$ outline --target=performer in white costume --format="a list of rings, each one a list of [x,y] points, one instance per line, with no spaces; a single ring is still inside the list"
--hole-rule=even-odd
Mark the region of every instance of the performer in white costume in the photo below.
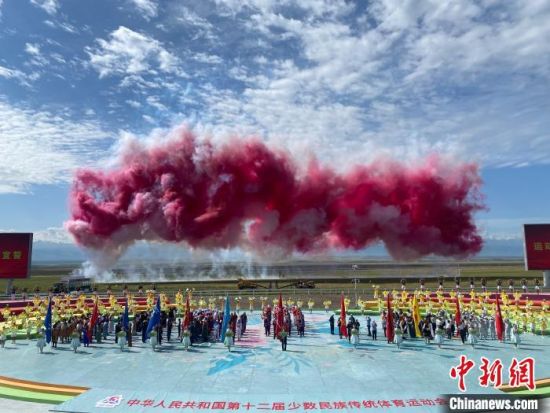
[[[226,331],[224,340],[224,344],[228,349],[228,351],[231,351],[231,347],[233,344],[233,340],[234,334],[233,332],[229,327]]]
[[[45,347],[46,343],[44,331],[44,329],[40,329],[37,333],[37,342],[36,344],[38,348],[40,353],[43,353],[43,348]]]
[[[353,348],[357,348],[358,345],[360,340],[359,334],[359,330],[357,328],[353,328],[351,331],[351,344],[355,347]]]
[[[520,334],[521,336],[521,332],[517,324],[514,324],[511,334],[511,340],[514,344],[516,348],[520,345],[521,341]]]
[[[26,330],[27,340],[30,340],[31,338],[32,324],[30,320],[26,320]]]
[[[477,326],[475,324],[471,324],[469,328],[468,329],[468,338],[467,340],[470,345],[474,348],[477,343],[478,339],[478,334],[479,334]]]
[[[395,334],[394,338],[394,342],[397,346],[399,350],[403,340],[403,333],[402,329],[398,326],[399,327],[396,327],[394,334]]]
[[[188,351],[188,350],[191,345],[190,335],[190,331],[186,328],[185,328],[182,334],[182,343],[185,350]]]
[[[7,339],[5,334],[4,333],[4,329],[0,330],[0,346],[1,348],[5,348],[6,339]]]
[[[80,336],[79,332],[75,331],[71,334],[71,340],[70,347],[73,348],[73,349],[75,353],[77,352],[77,348],[80,347]]]
[[[118,344],[120,348],[121,351],[124,351],[124,349],[127,343],[127,332],[123,329],[117,333],[118,340]]]
[[[442,343],[443,345],[445,331],[444,330],[441,325],[437,324],[439,325],[436,328],[434,342],[437,344],[438,348],[441,348]]]
[[[151,347],[153,351],[157,351],[156,350],[158,344],[157,339],[157,334],[156,330],[153,329],[150,333],[150,339],[149,339]]]
[[[236,328],[236,337],[237,341],[240,341],[242,336],[242,322],[240,318],[237,319]]]
[[[15,321],[12,325],[11,334],[12,344],[16,344],[17,332],[17,327],[15,323]]]

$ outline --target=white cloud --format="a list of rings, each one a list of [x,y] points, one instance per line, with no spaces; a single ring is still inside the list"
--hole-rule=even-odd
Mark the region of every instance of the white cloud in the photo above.
[[[177,4],[172,11],[170,9],[170,17],[173,19],[176,26],[183,25],[193,31],[193,40],[204,39],[211,41],[217,40],[217,37],[215,33],[216,29],[212,23],[205,18],[200,16],[190,8]]]
[[[130,106],[134,108],[139,108],[141,107],[141,103],[137,101],[133,100],[126,100],[126,103]]]
[[[550,118],[546,115],[550,108],[545,87],[550,79],[550,36],[550,3],[544,1],[499,3],[455,0],[444,2],[429,0],[418,1],[378,0],[369,3],[364,15],[350,15],[351,2],[344,8],[335,7],[333,2],[248,1],[216,1],[220,11],[232,16],[237,30],[244,30],[247,39],[256,38],[267,43],[261,54],[246,60],[246,47],[242,47],[233,67],[226,72],[229,77],[242,82],[244,90],[237,88],[220,89],[207,83],[196,85],[195,92],[205,107],[197,114],[196,125],[216,133],[261,131],[271,141],[282,142],[293,151],[299,148],[312,148],[324,159],[340,164],[368,161],[382,153],[404,159],[421,157],[437,150],[467,160],[476,160],[487,166],[515,166],[527,163],[550,163]],[[302,9],[299,20],[294,13],[287,13],[285,7]],[[286,58],[271,57],[281,49],[288,50]],[[195,97],[181,97],[182,104],[191,103]],[[250,14],[248,19],[238,20],[237,13]]]
[[[479,227],[485,239],[507,240],[516,239],[523,239],[523,224],[531,224],[550,223],[550,216],[546,217],[535,217],[513,218],[498,218],[480,219],[477,224]]]
[[[25,47],[25,51],[30,54],[35,56],[40,54],[40,50],[38,45],[36,44],[26,43]]]
[[[216,55],[209,54],[205,53],[197,53],[193,55],[193,59],[199,62],[209,64],[219,64],[223,63],[223,59]]]
[[[155,125],[157,123],[155,119],[152,117],[148,115],[142,115],[142,118],[147,122],[153,125]]]
[[[279,143],[294,151],[315,151],[322,159],[341,165],[368,161],[381,154],[408,160],[438,151],[491,166],[515,166],[550,162],[550,118],[546,84],[550,79],[550,5],[546,0],[500,2],[468,0],[374,0],[363,7],[356,2],[269,0],[218,0],[197,4],[167,4],[160,9],[156,2],[138,1],[133,4],[159,16],[156,34],[119,27],[86,49],[90,66],[103,78],[111,76],[121,78],[118,86],[108,91],[113,116],[127,106],[144,109],[139,115],[145,122],[165,127],[182,119],[202,129],[221,135],[231,132],[260,133],[269,141]],[[11,67],[0,67],[0,76],[29,84],[32,75]],[[30,42],[25,49],[34,56],[40,53],[40,46]],[[53,64],[60,56],[47,55]]]
[[[33,242],[46,242],[58,244],[74,244],[73,240],[66,230],[62,227],[50,227],[45,229],[33,231]],[[0,233],[5,233],[22,232],[12,229],[0,229]]]
[[[158,10],[158,6],[155,0],[130,0],[137,9],[145,15],[143,16],[147,19],[157,16]]]
[[[21,72],[15,69],[11,69],[1,66],[0,67],[0,77],[3,77],[8,79],[12,78],[16,78],[24,76],[23,72]]]
[[[94,48],[88,48],[87,52],[90,58],[90,65],[99,72],[100,78],[112,75],[127,76],[133,76],[146,73],[155,73],[159,70],[166,73],[180,74],[178,67],[179,63],[177,58],[163,47],[160,42],[146,35],[134,31],[125,27],[121,26],[111,33],[109,40],[100,39],[96,40],[100,47]]]
[[[160,98],[157,96],[149,96],[146,98],[146,102],[151,106],[158,110],[163,112],[168,111],[168,109],[165,105],[160,102]]]
[[[78,34],[78,31],[76,27],[67,22],[59,21],[45,20],[44,23],[45,24],[50,27],[56,29],[58,28],[63,30],[68,33],[74,34]]]
[[[48,59],[42,55],[41,51],[40,50],[40,46],[37,44],[26,43],[25,46],[25,52],[29,54],[31,58],[30,60],[30,64],[37,66],[44,66],[48,64]]]
[[[51,15],[55,15],[60,6],[58,0],[31,0],[31,3],[41,8],[49,14]]]
[[[0,65],[0,77],[7,79],[14,79],[18,81],[22,86],[30,87],[30,83],[35,80],[39,77],[39,75],[33,74],[27,74],[17,69],[11,69]]]
[[[262,13],[271,13],[283,7],[291,6],[299,8],[306,12],[313,17],[328,16],[336,16],[345,15],[352,11],[354,7],[353,2],[346,4],[342,2],[335,2],[331,0],[303,0],[299,1],[287,0],[213,0],[222,11],[229,12],[234,15],[245,10],[253,10]]]
[[[50,56],[52,59],[58,63],[63,64],[67,63],[66,59],[60,54],[58,53],[52,53]]]
[[[29,191],[30,185],[37,184],[52,184],[70,181],[73,172],[76,168],[88,165],[93,165],[101,157],[101,153],[97,151],[97,144],[111,142],[112,136],[104,131],[97,122],[91,120],[71,121],[65,115],[48,111],[38,111],[11,105],[0,97],[0,158],[2,162],[0,166],[0,193],[24,193]]]
[[[64,228],[60,227],[52,227],[42,230],[38,230],[33,233],[33,241],[37,241],[54,243],[59,244],[74,244],[74,243],[71,237]]]

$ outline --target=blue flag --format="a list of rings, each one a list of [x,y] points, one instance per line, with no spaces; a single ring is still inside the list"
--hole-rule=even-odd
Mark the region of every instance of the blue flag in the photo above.
[[[160,323],[161,315],[160,295],[157,299],[157,303],[156,306],[153,311],[149,320],[146,331],[146,338],[150,338],[150,334],[153,329],[156,325]]]
[[[226,331],[228,327],[230,318],[230,305],[229,298],[230,297],[226,296],[225,303],[224,315],[222,323],[221,336],[221,342],[224,342]]]
[[[123,329],[126,330],[129,328],[129,314],[128,303],[128,299],[126,299],[125,308],[122,320]]]
[[[52,301],[51,297],[50,297],[46,315],[44,321],[45,334],[46,338],[46,343],[50,343],[51,342],[52,332]]]

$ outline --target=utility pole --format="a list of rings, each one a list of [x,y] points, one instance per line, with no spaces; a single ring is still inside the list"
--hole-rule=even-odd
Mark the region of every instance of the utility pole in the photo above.
[[[10,297],[11,295],[12,290],[13,286],[13,278],[9,278],[7,281],[6,292],[6,296]]]
[[[357,283],[361,281],[357,278],[356,277],[356,272],[358,268],[358,265],[354,264],[353,266],[352,264],[352,269],[354,276],[352,280],[353,284],[354,282],[354,287],[355,305],[357,306],[358,297],[357,296]]]

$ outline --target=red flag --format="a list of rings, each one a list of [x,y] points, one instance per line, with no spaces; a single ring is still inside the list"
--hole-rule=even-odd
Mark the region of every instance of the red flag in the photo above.
[[[456,330],[456,334],[458,337],[459,333],[458,326],[461,322],[461,315],[460,304],[458,294],[456,297],[456,304],[455,323],[457,328]]]
[[[342,292],[341,297],[341,311],[340,318],[341,322],[340,329],[342,336],[347,337],[348,337],[347,327],[346,318],[346,312],[344,299],[344,295]]]
[[[188,294],[186,301],[186,306],[184,319],[183,324],[183,329],[189,328],[191,315],[190,309],[189,296]]]
[[[501,341],[503,340],[504,324],[502,317],[499,300],[499,295],[497,292],[496,299],[496,304],[495,325],[495,329],[498,340]]]
[[[284,314],[282,296],[283,295],[279,294],[279,301],[277,311],[277,319],[275,335],[278,337],[281,331],[285,331],[284,324]]]
[[[388,292],[387,301],[387,307],[386,328],[386,335],[388,343],[393,343],[394,339],[394,331],[393,312],[391,306],[391,297],[390,299],[391,294],[389,293]]]
[[[99,317],[97,299],[98,301],[97,295],[96,298],[91,318],[89,323],[88,330],[88,334],[89,340],[91,343],[92,339],[92,331],[94,327],[97,322]]]

